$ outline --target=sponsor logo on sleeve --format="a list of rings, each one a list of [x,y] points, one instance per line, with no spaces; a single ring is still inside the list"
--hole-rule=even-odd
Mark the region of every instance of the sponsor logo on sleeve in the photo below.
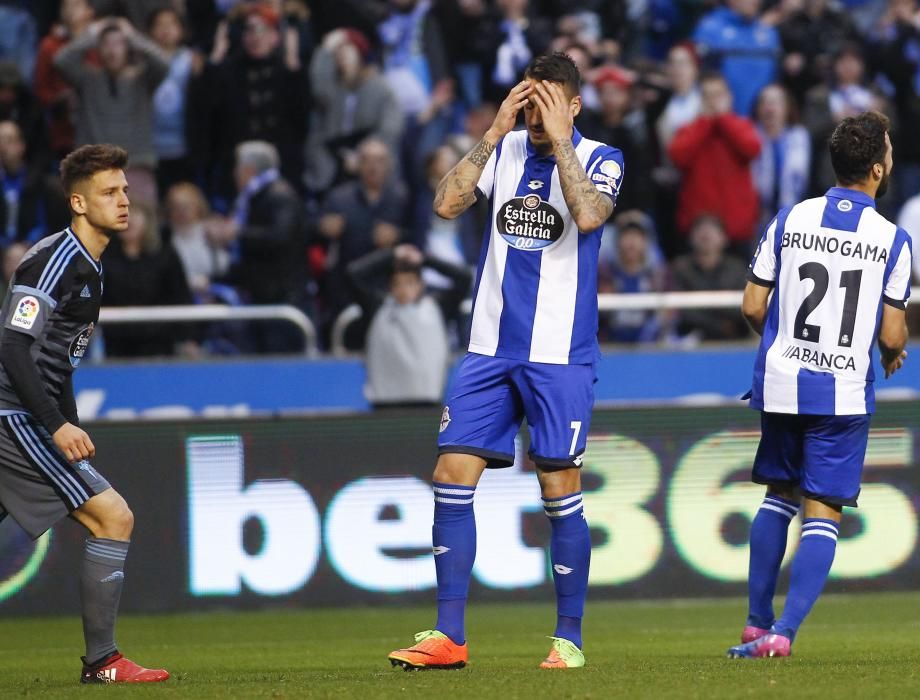
[[[34,325],[39,313],[39,303],[37,298],[33,296],[26,296],[19,300],[9,325],[25,329],[31,329]]]
[[[600,164],[598,171],[593,174],[591,178],[598,190],[611,195],[618,191],[622,174],[622,170],[617,162],[609,160]]]

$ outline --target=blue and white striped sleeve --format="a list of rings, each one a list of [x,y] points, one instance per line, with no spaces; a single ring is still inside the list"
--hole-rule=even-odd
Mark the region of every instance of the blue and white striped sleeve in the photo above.
[[[625,167],[623,156],[621,150],[603,144],[597,148],[589,158],[586,172],[595,188],[615,200],[618,194],[622,184]]]
[[[886,272],[886,277],[883,295],[883,301],[887,304],[896,308],[905,309],[911,293],[912,255],[912,242],[910,237],[904,229],[899,228],[896,233],[894,243],[891,250],[891,257]]]
[[[761,238],[749,267],[748,280],[755,284],[766,287],[774,287],[776,279],[776,238],[779,218],[775,217],[768,226]]]

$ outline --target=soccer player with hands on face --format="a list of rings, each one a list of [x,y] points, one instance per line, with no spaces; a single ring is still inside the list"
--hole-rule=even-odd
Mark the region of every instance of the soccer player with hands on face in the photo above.
[[[597,345],[597,264],[602,228],[613,211],[623,175],[622,155],[618,149],[582,137],[572,124],[581,109],[580,74],[569,56],[558,53],[535,58],[525,71],[525,79],[510,91],[485,137],[440,181],[433,208],[443,218],[456,218],[482,196],[491,202],[490,219],[479,262],[469,347],[440,418],[439,456],[433,477],[434,502],[433,548],[438,584],[438,615],[434,628],[417,634],[415,645],[391,652],[390,663],[409,669],[463,668],[469,658],[464,621],[469,582],[476,553],[476,527],[473,504],[477,484],[485,469],[509,467],[515,463],[515,439],[525,417],[530,433],[529,459],[535,464],[546,514],[552,526],[550,554],[557,599],[557,620],[550,652],[540,667],[561,669],[583,667],[581,625],[588,582],[591,544],[582,502],[580,468],[584,460],[593,402]],[[522,111],[526,130],[513,130]]]

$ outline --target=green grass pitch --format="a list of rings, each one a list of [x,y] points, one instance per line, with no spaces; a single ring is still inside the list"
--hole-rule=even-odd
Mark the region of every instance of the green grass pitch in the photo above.
[[[796,643],[793,658],[780,660],[727,660],[723,652],[740,634],[745,606],[741,600],[648,603],[590,602],[585,627],[587,667],[580,671],[539,671],[536,666],[548,650],[553,618],[552,605],[471,605],[468,623],[472,662],[465,670],[440,672],[407,672],[389,667],[387,652],[410,641],[412,633],[431,626],[433,609],[390,607],[134,617],[129,615],[120,622],[119,641],[125,652],[140,663],[169,667],[174,678],[160,686],[78,686],[80,639],[79,618],[0,619],[0,698],[160,697],[165,698],[406,698],[629,698],[874,698],[920,698],[920,594],[865,594],[821,599]]]

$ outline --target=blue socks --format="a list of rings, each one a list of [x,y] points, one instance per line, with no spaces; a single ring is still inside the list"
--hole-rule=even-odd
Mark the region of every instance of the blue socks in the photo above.
[[[438,587],[438,616],[435,628],[459,645],[465,643],[465,610],[470,579],[476,552],[476,526],[473,507],[475,487],[439,483],[435,482],[433,486],[435,503],[432,536]]]
[[[590,533],[583,511],[582,496],[580,492],[553,499],[543,499],[544,510],[552,526],[550,554],[557,599],[557,625],[553,636],[569,640],[578,647],[582,647],[581,625],[587,591],[591,549]]]
[[[792,566],[790,588],[782,616],[773,626],[771,631],[794,640],[797,630],[815,603],[825,584],[834,559],[838,534],[838,524],[832,520],[816,518],[805,518],[799,548],[794,558]]]
[[[748,583],[749,603],[748,625],[768,630],[774,622],[773,598],[781,565],[786,549],[789,523],[799,510],[798,504],[768,493],[752,523],[750,537],[750,557]]]

